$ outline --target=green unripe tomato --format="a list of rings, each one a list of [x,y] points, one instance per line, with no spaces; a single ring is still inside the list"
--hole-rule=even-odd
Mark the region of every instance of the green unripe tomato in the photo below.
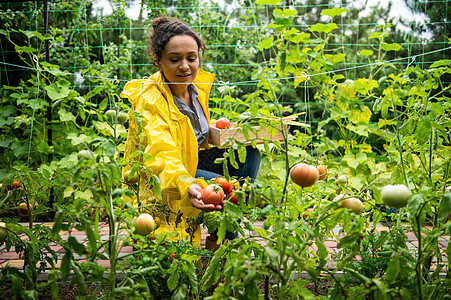
[[[118,120],[117,112],[114,110],[109,110],[105,112],[105,115],[108,121],[108,122],[112,123],[116,123]]]
[[[4,241],[5,242],[9,235],[9,231],[6,228],[6,224],[2,222],[0,222],[0,243],[1,245]]]
[[[382,201],[389,207],[398,209],[406,206],[408,201],[408,199],[411,194],[411,193],[408,187],[404,185],[400,184],[398,185],[387,185],[382,189],[381,194]]]
[[[92,153],[90,152],[92,151],[86,150],[80,150],[77,155],[77,157],[79,161],[83,159],[94,159],[94,157]]]
[[[364,205],[360,199],[353,197],[346,198],[343,200],[340,199],[343,198],[344,194],[339,194],[332,200],[337,202],[340,201],[339,207],[347,208],[356,214],[360,214],[365,211],[364,210]]]
[[[117,121],[122,124],[126,123],[128,120],[128,114],[125,112],[119,112],[117,115]]]
[[[342,184],[346,184],[347,182],[347,177],[345,175],[341,175],[338,177],[338,181]]]

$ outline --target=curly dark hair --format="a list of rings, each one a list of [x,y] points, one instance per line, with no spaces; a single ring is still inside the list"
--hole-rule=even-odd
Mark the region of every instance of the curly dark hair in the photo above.
[[[150,36],[147,42],[146,54],[156,67],[157,66],[156,61],[152,58],[155,53],[159,60],[162,55],[164,48],[172,36],[183,35],[191,36],[195,40],[197,44],[199,49],[199,53],[203,55],[206,48],[204,41],[185,23],[180,20],[176,18],[172,18],[163,16],[153,19],[152,23],[152,27],[149,32]]]

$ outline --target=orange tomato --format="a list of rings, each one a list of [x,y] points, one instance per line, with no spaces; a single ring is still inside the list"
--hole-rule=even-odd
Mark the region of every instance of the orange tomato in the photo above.
[[[229,181],[225,178],[221,177],[216,177],[218,178],[215,178],[214,182],[220,185],[222,188],[225,194],[229,194],[234,188],[234,186],[233,182]]]

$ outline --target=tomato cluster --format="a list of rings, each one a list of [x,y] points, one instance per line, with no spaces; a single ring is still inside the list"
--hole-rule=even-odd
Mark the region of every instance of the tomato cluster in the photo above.
[[[15,180],[11,183],[13,184],[8,184],[6,188],[7,191],[19,189],[20,187],[20,182],[19,180]]]
[[[105,112],[105,116],[108,121],[108,122],[113,124],[115,123],[119,123],[123,124],[127,122],[128,120],[128,115],[127,113],[122,111],[118,112],[115,111],[117,110],[108,110]]]

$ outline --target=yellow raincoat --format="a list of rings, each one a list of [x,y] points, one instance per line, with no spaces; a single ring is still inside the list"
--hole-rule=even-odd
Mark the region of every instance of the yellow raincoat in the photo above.
[[[144,166],[160,179],[162,201],[158,200],[155,196],[152,186],[148,184],[151,174],[144,172],[140,173],[139,191],[141,204],[155,216],[160,218],[161,225],[155,233],[168,232],[177,232],[177,238],[186,239],[188,235],[187,230],[186,217],[196,217],[201,211],[192,206],[187,193],[188,187],[194,182],[205,188],[207,184],[204,180],[195,178],[198,161],[198,144],[189,118],[180,112],[173,101],[173,96],[168,85],[164,83],[164,76],[158,71],[148,79],[132,80],[126,84],[120,96],[129,99],[133,110],[143,115],[141,119],[142,132],[138,133],[137,118],[132,118],[129,123],[129,129],[124,154],[125,162],[134,160],[129,158],[132,153],[140,149],[151,156],[151,160],[144,160]],[[199,70],[193,83],[198,91],[198,99],[202,107],[208,123],[210,123],[210,114],[208,108],[208,98],[215,75]],[[194,244],[200,245],[200,227],[194,228]],[[135,196],[132,203],[137,208],[138,202]],[[208,139],[200,146],[204,148],[208,146]],[[131,164],[123,169],[123,174],[130,169]]]

